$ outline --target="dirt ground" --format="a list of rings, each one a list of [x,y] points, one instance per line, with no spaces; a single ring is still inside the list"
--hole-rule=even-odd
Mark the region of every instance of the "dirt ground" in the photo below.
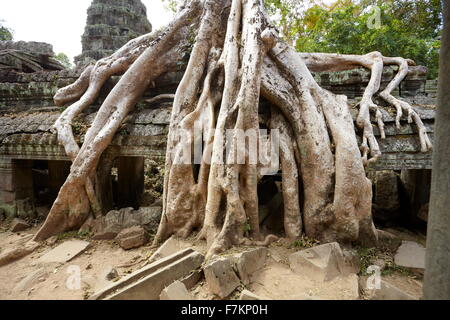
[[[47,264],[37,263],[38,259],[50,250],[68,239],[45,244],[32,254],[18,261],[0,268],[0,300],[79,300],[86,299],[95,292],[128,274],[144,266],[154,250],[148,247],[125,251],[112,241],[96,241],[88,240],[91,244],[90,248],[66,264]],[[325,283],[321,283],[292,272],[288,263],[288,255],[300,249],[291,248],[286,242],[281,241],[269,249],[270,255],[264,268],[254,274],[251,278],[251,283],[245,288],[260,296],[268,299],[283,300],[352,300],[359,299],[356,275],[336,279]],[[417,298],[421,297],[421,282],[405,275],[393,274],[383,278]],[[14,245],[27,241],[38,228],[38,226],[23,233],[12,233],[8,231],[0,231],[0,253]],[[205,281],[201,281],[191,292],[196,299],[216,299],[209,292]],[[204,242],[196,242],[192,238],[181,242],[183,247],[191,247],[204,254],[207,248]],[[80,271],[82,285],[78,288],[69,285],[73,269]],[[107,280],[106,276],[112,268],[117,270],[119,277],[114,280]],[[233,254],[249,248],[238,248],[224,254]],[[238,299],[243,286],[229,299]]]

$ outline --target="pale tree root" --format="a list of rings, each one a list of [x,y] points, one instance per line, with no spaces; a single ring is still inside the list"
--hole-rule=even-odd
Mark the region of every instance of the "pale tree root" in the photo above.
[[[84,222],[89,214],[90,208],[89,198],[86,192],[86,187],[89,179],[95,175],[95,170],[100,157],[112,140],[117,130],[152,81],[168,70],[173,69],[179,57],[175,44],[179,41],[178,37],[180,29],[190,24],[194,21],[201,9],[200,1],[192,1],[166,29],[152,42],[147,46],[136,60],[128,69],[103,103],[91,127],[88,131],[83,145],[76,155],[69,176],[61,189],[55,202],[44,224],[35,236],[34,241],[40,241],[60,232],[79,228]],[[83,108],[88,103],[83,103]],[[99,85],[93,84],[94,88]]]
[[[408,113],[408,123],[415,122],[418,128],[421,148],[421,152],[429,152],[432,148],[432,144],[427,134],[427,131],[422,121],[411,105],[391,95],[392,91],[400,85],[407,75],[409,65],[414,65],[414,61],[398,57],[396,58],[384,57],[380,52],[373,52],[363,56],[320,53],[301,53],[300,55],[311,71],[337,71],[354,69],[362,66],[371,70],[371,78],[360,103],[360,112],[357,121],[358,127],[363,130],[363,140],[361,149],[364,165],[377,161],[382,154],[374,134],[369,111],[373,111],[379,128],[382,140],[386,138],[384,127],[383,117],[379,107],[373,103],[373,96],[380,90],[383,67],[386,65],[395,65],[399,68],[395,77],[383,91],[379,93],[381,98],[396,108],[397,112],[396,121],[397,128],[400,128],[400,120],[404,111]],[[367,157],[370,152],[371,158]]]
[[[20,244],[22,245],[17,245],[17,247],[4,252],[0,255],[0,267],[11,263],[17,260],[21,259],[30,254],[40,247],[40,243],[34,241],[30,241],[25,244],[26,245]]]
[[[334,95],[318,86],[303,61],[293,49],[279,44],[271,53],[271,59],[266,62],[267,75],[263,77],[263,94],[281,109],[288,119],[298,119],[298,107],[304,119],[298,122],[296,126],[292,126],[297,139],[305,200],[303,218],[306,235],[324,241],[337,240],[351,242],[355,241],[377,243],[377,233],[372,223],[371,208],[371,183],[366,177],[354,129],[353,123],[345,97]],[[288,81],[281,79],[283,74]]]

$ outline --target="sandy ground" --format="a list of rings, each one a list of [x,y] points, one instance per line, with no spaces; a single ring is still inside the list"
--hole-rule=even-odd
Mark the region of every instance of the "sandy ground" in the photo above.
[[[32,254],[18,261],[0,268],[0,300],[79,300],[86,299],[91,295],[112,282],[106,279],[106,275],[111,268],[116,268],[120,278],[144,266],[146,259],[155,251],[149,247],[143,247],[135,250],[125,251],[112,241],[89,241],[93,246],[66,264],[44,264],[36,262],[40,257],[67,239],[54,243],[44,245]],[[245,288],[264,298],[278,300],[352,300],[359,299],[359,295],[356,275],[335,279],[329,282],[322,283],[294,273],[288,266],[288,255],[299,249],[291,248],[286,243],[282,241],[276,245],[272,245],[269,249],[270,255],[264,268],[254,274],[251,278],[251,283]],[[421,297],[421,282],[403,275],[390,275],[384,279],[417,298]],[[22,233],[16,234],[6,231],[0,231],[0,252],[18,243],[26,241],[38,228],[34,228]],[[191,291],[196,299],[216,299],[209,292],[206,284],[203,280]],[[182,242],[182,247],[191,247],[204,254],[207,248],[204,242],[195,242],[194,237]],[[81,284],[78,288],[71,282],[74,270],[81,275]],[[228,255],[249,249],[250,248],[240,248],[229,251],[223,255]],[[243,286],[230,297],[230,299],[239,299],[239,292],[243,290]]]

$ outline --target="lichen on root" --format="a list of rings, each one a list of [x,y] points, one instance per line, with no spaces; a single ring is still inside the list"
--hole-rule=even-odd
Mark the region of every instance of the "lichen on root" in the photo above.
[[[422,122],[410,105],[390,95],[405,77],[411,61],[400,58],[387,58],[376,52],[365,55],[299,54],[280,38],[268,19],[262,0],[189,0],[166,28],[133,40],[111,56],[87,67],[77,82],[59,91],[55,97],[57,105],[73,102],[54,125],[59,139],[73,163],[69,177],[61,189],[46,221],[33,240],[41,241],[55,234],[80,227],[91,213],[97,214],[101,211],[95,193],[95,175],[100,156],[112,140],[119,127],[152,81],[162,74],[176,69],[182,57],[180,48],[185,47],[194,28],[197,36],[182,80],[175,95],[167,144],[162,217],[155,244],[174,234],[185,238],[198,229],[198,237],[208,242],[208,258],[235,245],[246,244],[266,245],[277,238],[272,235],[263,235],[260,230],[257,187],[266,163],[253,163],[246,151],[243,163],[223,163],[225,146],[235,150],[241,149],[237,135],[226,135],[228,129],[237,132],[252,130],[259,134],[260,124],[259,109],[261,96],[272,103],[268,129],[280,131],[280,153],[277,162],[281,164],[286,237],[295,239],[303,234],[323,241],[362,242],[369,245],[377,242],[377,233],[371,217],[372,187],[365,173],[364,165],[377,159],[381,154],[370,120],[370,112],[374,111],[383,137],[383,119],[378,107],[371,100],[380,88],[383,65],[399,65],[399,72],[390,85],[381,93],[381,97],[398,109],[397,125],[404,110],[419,128],[422,151],[427,152],[432,146]],[[372,77],[361,102],[357,124],[363,131],[363,145],[358,147],[354,125],[345,96],[335,95],[319,86],[311,74],[311,70],[344,70],[361,66],[372,70]],[[81,148],[75,141],[71,126],[73,120],[95,101],[103,85],[112,76],[121,74],[121,78],[101,106]],[[197,138],[193,132],[198,122],[203,124],[201,134],[205,138],[200,165],[183,161]],[[190,139],[179,141],[179,132],[186,132]]]

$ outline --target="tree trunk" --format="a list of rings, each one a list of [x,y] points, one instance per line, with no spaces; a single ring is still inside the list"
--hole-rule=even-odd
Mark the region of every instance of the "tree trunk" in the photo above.
[[[60,90],[55,97],[55,102],[60,105],[75,101],[61,116],[55,125],[59,140],[73,161],[71,172],[60,192],[45,223],[33,240],[40,241],[60,232],[79,228],[91,213],[100,214],[103,197],[97,194],[95,185],[98,162],[125,118],[154,79],[178,66],[184,48],[193,46],[188,64],[175,96],[168,139],[163,201],[163,213],[155,244],[175,234],[185,238],[198,229],[198,237],[207,241],[210,257],[235,245],[246,244],[266,245],[277,238],[273,235],[262,234],[260,230],[258,195],[258,181],[275,163],[281,163],[283,197],[285,206],[284,223],[286,236],[293,239],[303,234],[324,241],[361,242],[368,245],[377,243],[377,232],[372,222],[371,209],[372,191],[363,166],[381,155],[370,121],[370,111],[375,112],[382,132],[383,126],[382,116],[371,97],[380,89],[381,73],[384,64],[399,64],[399,73],[383,93],[384,99],[396,107],[399,120],[403,109],[419,128],[423,152],[432,147],[420,119],[408,104],[392,97],[390,93],[403,80],[412,61],[399,58],[387,58],[376,52],[362,56],[325,54],[299,54],[279,37],[268,19],[262,0],[189,0],[167,28],[131,41],[111,56],[88,67],[74,84]],[[345,96],[337,96],[321,88],[313,78],[310,69],[335,70],[349,69],[361,65],[372,70],[372,78],[360,107],[358,126],[364,130],[363,146],[358,146],[354,127]],[[95,101],[108,77],[124,74],[100,108],[82,146],[76,145],[71,126],[72,120]],[[272,103],[270,117],[266,123],[271,133],[279,132],[280,154],[271,155],[269,163],[256,157],[267,143],[261,141],[259,108],[261,95]],[[205,147],[198,155],[196,146],[202,144],[204,138]],[[189,38],[196,33],[195,43]],[[201,159],[197,165],[192,158]]]
[[[424,288],[424,298],[431,300],[450,300],[450,187],[450,153],[449,149],[450,143],[450,92],[449,88],[450,78],[450,4],[448,0],[443,1],[444,26],[440,59],[438,109],[436,115],[435,130],[435,149],[433,157],[433,167],[431,191],[430,208],[428,224],[427,243],[426,266]]]

